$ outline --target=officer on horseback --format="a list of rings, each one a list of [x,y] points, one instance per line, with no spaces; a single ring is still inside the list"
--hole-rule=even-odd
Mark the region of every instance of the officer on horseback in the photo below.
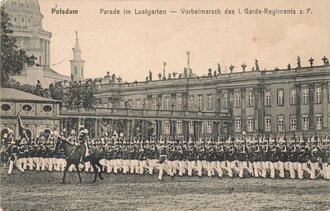
[[[90,156],[90,152],[88,144],[88,135],[89,131],[86,129],[84,129],[80,131],[79,136],[79,145],[78,149],[81,157],[80,156],[80,160],[81,164],[83,162],[83,158],[88,158],[86,157]],[[85,151],[84,151],[82,146],[85,146]],[[84,153],[86,154],[83,154]]]

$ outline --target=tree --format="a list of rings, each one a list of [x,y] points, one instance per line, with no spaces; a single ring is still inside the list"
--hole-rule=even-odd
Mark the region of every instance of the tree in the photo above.
[[[61,80],[60,82],[56,82],[53,84],[52,82],[49,86],[49,89],[51,96],[52,99],[59,100],[63,100],[64,95],[63,90],[64,87],[63,86]]]
[[[69,87],[64,90],[64,96],[65,96],[64,100],[65,104],[69,106],[76,107],[92,108],[96,105],[96,100],[94,95],[96,91],[96,84],[94,80],[89,79],[82,82],[78,82],[74,81],[70,83]]]
[[[28,56],[24,50],[18,48],[16,43],[16,39],[14,36],[12,28],[13,26],[11,22],[10,16],[8,14],[5,10],[4,6],[2,4],[1,9],[1,84],[2,84],[9,79],[14,75],[21,74],[22,70],[27,66],[33,66],[36,58],[33,56]]]

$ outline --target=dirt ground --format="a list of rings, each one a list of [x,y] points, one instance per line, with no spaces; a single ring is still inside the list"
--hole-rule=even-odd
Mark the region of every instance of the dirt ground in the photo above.
[[[219,178],[175,177],[173,181],[168,175],[163,181],[156,181],[157,175],[116,175],[104,174],[105,180],[92,184],[93,174],[82,173],[83,183],[79,183],[77,175],[73,173],[67,173],[66,184],[61,184],[62,172],[38,172],[34,171],[22,173],[15,171],[10,177],[1,169],[1,209],[6,210],[123,210],[280,210],[330,210],[330,181],[322,180],[316,180],[262,179],[251,178],[241,179]]]

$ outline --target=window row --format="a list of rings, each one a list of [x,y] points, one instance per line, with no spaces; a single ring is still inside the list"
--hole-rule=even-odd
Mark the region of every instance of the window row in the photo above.
[[[300,103],[304,104],[308,104],[310,99],[310,91],[308,87],[304,87],[301,89],[300,102]],[[276,90],[276,104],[279,106],[284,106],[285,100],[285,96],[284,89],[281,88]],[[255,95],[253,91],[254,90],[248,90],[246,93],[246,106],[249,107],[253,107],[255,103]],[[233,96],[233,101],[234,107],[241,107],[242,105],[242,95],[241,91],[234,91]],[[322,103],[322,88],[317,86],[314,90],[314,102],[318,104]],[[272,104],[272,92],[269,90],[265,90],[264,93],[264,105],[267,106],[271,106]],[[293,105],[297,104],[297,90],[295,89],[291,89],[289,95],[289,100],[291,105]],[[224,108],[228,108],[229,106],[229,97],[228,93],[223,93],[222,96],[222,107]]]
[[[202,133],[212,133],[213,129],[213,123],[209,121],[202,123]],[[165,122],[163,128],[163,132],[166,136],[167,135],[171,134],[171,124],[169,122]],[[175,127],[176,134],[183,134],[183,127],[182,122],[177,122],[176,125],[176,129]],[[193,122],[189,122],[188,125],[188,130],[189,134],[194,134],[195,131],[194,124]],[[204,130],[205,128],[206,130],[206,131]]]
[[[133,100],[121,101],[120,106],[122,108],[129,108],[142,109],[142,108],[154,110],[162,109],[165,110],[171,110],[173,109],[178,110],[182,110],[183,108],[183,100],[181,96],[177,96],[174,101],[171,97],[166,97],[162,100],[158,98],[153,98],[149,100],[149,101],[145,99],[143,101],[140,99],[136,99],[134,102]],[[205,110],[203,109],[212,110],[213,108],[213,96],[212,94],[208,94],[207,96],[206,94],[206,105],[205,104],[204,99],[204,95],[197,95],[197,102],[195,102],[195,96],[193,95],[189,96],[188,103],[188,109],[191,110]],[[205,109],[204,106],[205,106],[207,107]]]
[[[310,120],[308,116],[303,116],[301,120],[301,129],[305,131],[308,131],[310,127]],[[282,116],[278,116],[277,121],[277,132],[284,132],[286,125],[285,127],[284,117]],[[264,128],[266,132],[270,132],[273,130],[272,127],[272,118],[268,116],[265,119],[264,124]],[[290,131],[296,131],[297,129],[297,120],[296,116],[290,116],[290,123],[289,121],[290,127]],[[252,118],[248,118],[246,124],[248,133],[249,132],[254,132],[255,128],[254,123],[254,119]],[[234,121],[234,131],[237,132],[241,132],[242,130],[242,126],[241,119],[237,117]],[[318,130],[322,130],[322,116],[320,115],[316,115],[315,120],[315,129]]]
[[[28,112],[32,110],[32,106],[29,104],[25,104],[21,106],[22,111],[24,111]],[[11,105],[6,103],[2,104],[1,105],[1,110],[3,111],[7,111],[11,110]],[[44,105],[42,108],[43,111],[46,112],[51,112],[53,109],[53,107],[49,105]]]

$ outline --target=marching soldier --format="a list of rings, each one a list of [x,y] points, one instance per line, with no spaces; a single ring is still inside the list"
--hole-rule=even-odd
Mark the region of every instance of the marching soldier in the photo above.
[[[316,171],[320,171],[321,170],[319,164],[321,157],[321,150],[319,146],[318,145],[317,139],[315,140],[313,140],[312,144],[313,144],[311,149],[310,156],[310,167],[311,167],[310,171],[311,171],[310,175],[310,179],[315,179],[315,175]]]
[[[260,136],[258,139],[253,141],[253,148],[252,146],[253,154],[253,162],[254,176],[258,178],[258,177],[262,175],[262,153],[263,155],[260,144],[262,140]]]
[[[288,155],[289,152],[288,149],[286,138],[282,139],[280,139],[279,159],[278,163],[279,163],[278,167],[279,171],[279,177],[281,178],[285,178],[285,170],[289,170]]]
[[[279,145],[277,143],[276,139],[277,138],[271,140],[269,150],[270,152],[270,175],[272,179],[275,179],[275,174],[277,169],[279,169],[279,165],[278,165],[280,153]]]
[[[149,174],[153,174],[153,170],[156,168],[157,162],[157,155],[158,155],[155,143],[155,141],[153,140],[150,141],[150,146],[148,155],[149,163],[148,161],[149,171],[148,169],[149,173]]]
[[[239,145],[237,153],[237,157],[239,170],[239,177],[242,178],[243,178],[244,174],[244,170],[247,170],[249,174],[252,174],[252,172],[248,167],[248,154],[246,144],[246,140],[239,140]]]
[[[10,145],[10,160],[9,164],[8,175],[11,175],[13,170],[14,164],[21,172],[25,172],[24,171],[20,165],[18,165],[17,161],[18,157],[17,156],[19,148],[19,142],[15,140],[12,136],[12,134],[11,133],[9,137]]]
[[[7,149],[9,144],[8,135],[7,133],[4,133],[2,140],[1,138],[0,150],[0,154],[1,158],[0,162],[0,166],[6,167],[6,163],[8,162],[8,154]]]
[[[303,173],[306,172],[310,175],[311,174],[311,170],[308,168],[307,163],[308,162],[310,158],[309,159],[310,153],[310,149],[308,145],[307,145],[305,140],[303,139],[301,139],[300,146],[300,150],[298,156],[298,177],[299,179],[303,179]]]
[[[205,142],[200,139],[198,144],[197,147],[197,153],[196,151],[197,157],[196,166],[197,170],[197,174],[200,178],[202,175],[203,165],[203,161],[206,162],[206,157],[207,157]]]
[[[221,177],[223,176],[223,170],[226,170],[226,166],[225,153],[224,145],[222,141],[218,140],[217,146],[216,149],[216,169],[218,173],[218,176]]]
[[[159,156],[159,173],[158,180],[162,180],[162,179],[164,172],[164,171],[172,177],[172,180],[174,175],[170,168],[168,168],[166,164],[168,156],[169,156],[169,152],[168,148],[165,144],[164,141],[161,140],[158,148]]]
[[[234,145],[233,139],[232,141],[230,138],[226,144],[225,150],[228,174],[229,177],[233,177],[233,173],[238,172],[239,172],[239,170],[236,165],[236,161],[237,149]]]

